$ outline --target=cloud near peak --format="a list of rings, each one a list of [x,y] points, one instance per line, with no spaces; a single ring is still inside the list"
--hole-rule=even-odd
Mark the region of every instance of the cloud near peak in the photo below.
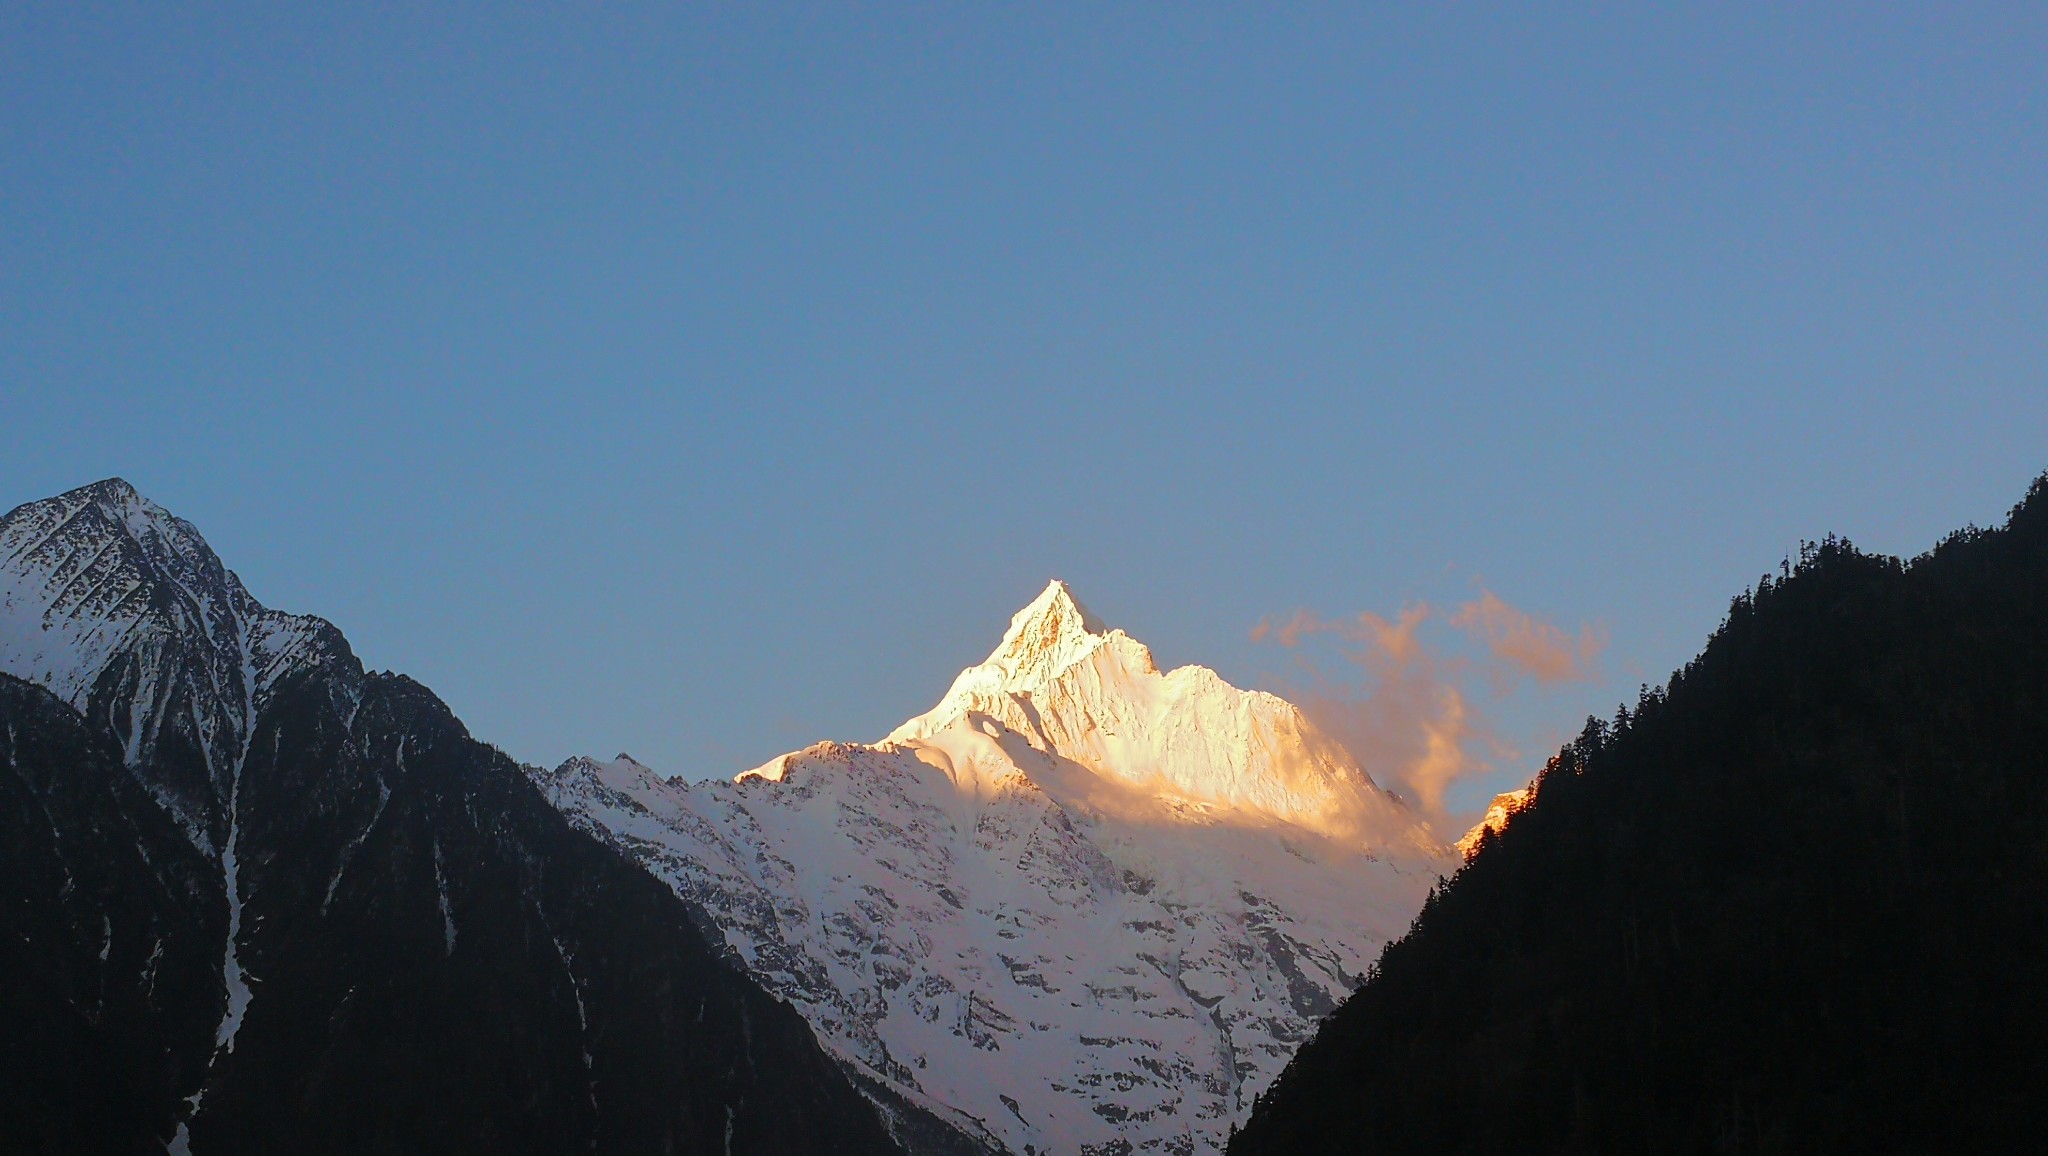
[[[1462,604],[1447,623],[1485,642],[1491,655],[1544,684],[1594,679],[1593,659],[1607,646],[1607,631],[1584,623],[1575,638],[1556,626],[1512,606],[1482,587],[1479,600]]]
[[[1445,819],[1444,796],[1457,779],[1494,770],[1493,759],[1513,759],[1517,753],[1481,711],[1468,687],[1477,677],[1503,697],[1522,676],[1544,685],[1595,678],[1593,660],[1608,641],[1604,629],[1583,625],[1576,636],[1514,607],[1482,587],[1480,597],[1446,614],[1426,602],[1409,604],[1391,619],[1372,612],[1330,619],[1303,608],[1282,621],[1263,620],[1251,630],[1251,638],[1294,649],[1316,634],[1336,638],[1362,678],[1332,680],[1305,656],[1300,664],[1307,684],[1284,689],[1324,731],[1345,745],[1376,780],[1414,800],[1431,820]],[[1485,658],[1469,658],[1434,647],[1422,628],[1436,620],[1485,646]]]

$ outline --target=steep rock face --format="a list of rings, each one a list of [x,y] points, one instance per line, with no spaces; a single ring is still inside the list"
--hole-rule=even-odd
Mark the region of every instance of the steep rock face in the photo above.
[[[792,1011],[717,959],[669,889],[566,823],[504,754],[474,740],[431,693],[401,676],[365,673],[333,627],[258,606],[193,530],[115,481],[17,509],[0,523],[0,667],[47,687],[0,686],[12,783],[0,782],[0,820],[19,833],[0,896],[19,919],[22,946],[0,959],[0,1016],[60,1039],[70,1079],[43,1072],[0,1093],[8,1151],[389,1152],[893,1151],[877,1117]],[[19,1039],[10,1033],[10,1070],[35,1068]]]
[[[726,782],[670,782],[628,758],[571,761],[540,778],[557,807],[643,862],[699,910],[739,963],[802,1010],[820,1037],[870,1088],[948,1122],[986,1147],[1022,1154],[1213,1151],[1323,1016],[1349,993],[1385,940],[1403,929],[1453,855],[1284,700],[1237,690],[1200,667],[1161,674],[1142,645],[1097,623],[1058,582],[1016,617],[990,660],[963,673],[940,705],[876,745],[818,744]]]

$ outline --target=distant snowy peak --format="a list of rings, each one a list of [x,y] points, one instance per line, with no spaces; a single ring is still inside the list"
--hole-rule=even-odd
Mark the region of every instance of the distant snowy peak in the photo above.
[[[665,780],[630,758],[572,760],[535,780],[571,819],[642,863],[702,913],[735,962],[800,1009],[822,1039],[890,1112],[924,1112],[988,1151],[1106,1156],[1183,1156],[1216,1151],[1322,1017],[1352,992],[1383,944],[1404,929],[1455,855],[1292,705],[1272,695],[1240,690],[1197,665],[1161,673],[1145,646],[1094,618],[1063,583],[1053,582],[1014,618],[987,660],[961,673],[938,705],[874,745],[821,742],[720,783]]]
[[[1109,640],[1112,633],[1081,604],[1065,583],[1054,578],[1035,600],[1015,614],[1001,643],[982,666],[1003,670],[1010,688],[1025,691],[1044,684]]]
[[[1533,785],[1500,793],[1495,796],[1482,818],[1455,843],[1462,856],[1469,858],[1477,851],[1481,842],[1488,833],[1497,833],[1505,828],[1513,816],[1526,806],[1534,791]]]
[[[1001,642],[986,661],[961,673],[935,709],[898,727],[884,742],[947,749],[976,741],[960,733],[998,726],[1041,752],[1091,770],[1118,794],[1190,806],[1207,821],[1278,821],[1357,845],[1393,842],[1415,850],[1435,843],[1405,806],[1379,788],[1344,748],[1325,735],[1292,704],[1271,694],[1237,689],[1207,668],[1192,665],[1161,673],[1147,647],[1120,630],[1106,629],[1057,579],[1014,617]],[[1069,782],[1067,796],[1096,785]],[[1098,797],[1091,802],[1115,810],[1114,800]],[[1042,786],[1060,791],[1050,772]]]
[[[1015,614],[1000,643],[985,661],[960,673],[942,700],[930,711],[899,726],[884,740],[901,742],[930,736],[975,711],[987,712],[991,703],[1010,697],[1035,695],[1050,686],[1056,679],[1106,646],[1116,646],[1125,665],[1144,673],[1157,673],[1148,650],[1119,631],[1109,631],[1077,600],[1065,583],[1055,579],[1029,604]]]

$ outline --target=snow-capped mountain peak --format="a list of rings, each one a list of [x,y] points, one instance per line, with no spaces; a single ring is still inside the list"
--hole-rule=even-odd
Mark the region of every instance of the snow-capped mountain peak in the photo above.
[[[1138,673],[1156,673],[1148,650],[1119,631],[1109,631],[1079,602],[1065,582],[1055,579],[1030,603],[1015,614],[1000,643],[983,662],[962,672],[939,704],[929,713],[905,723],[889,736],[892,740],[914,738],[941,729],[990,698],[1038,693],[1077,664],[1109,645],[1119,651],[1118,657]]]
[[[1294,705],[1269,693],[1240,690],[1206,667],[1191,665],[1161,673],[1144,644],[1095,620],[1063,582],[1056,580],[1013,618],[1005,637],[986,661],[961,673],[936,708],[899,726],[883,741],[915,747],[953,748],[977,743],[991,721],[1049,757],[1093,772],[1094,778],[1059,775],[1057,766],[1038,776],[1043,786],[1073,801],[1086,795],[1097,809],[1148,809],[1158,801],[1209,822],[1293,824],[1357,846],[1392,838],[1411,843],[1418,825],[1407,809],[1376,786],[1347,750],[1324,734]]]
[[[259,606],[192,526],[140,494],[126,480],[111,478],[15,509],[0,520],[0,566],[12,579],[0,618],[0,668],[37,681],[82,710],[98,678],[155,625],[174,634],[195,637],[221,650],[220,693],[236,699],[259,693],[288,667],[292,650],[331,629],[318,619],[279,614]],[[238,687],[245,666],[252,685]]]
[[[1001,666],[1021,690],[1030,681],[1051,677],[1103,642],[1110,632],[1080,603],[1066,583],[1054,578],[1034,600],[1015,614],[1000,644],[984,665]]]
[[[0,904],[7,930],[4,1017],[30,1026],[37,1080],[12,1063],[0,1099],[1,1134],[46,1151],[297,1151],[348,1148],[351,1129],[379,1148],[719,1152],[804,1150],[893,1151],[871,1111],[795,1015],[722,966],[694,931],[694,912],[561,822],[505,755],[477,741],[432,693],[404,676],[365,673],[331,624],[262,607],[189,524],[111,478],[0,516],[0,675]],[[624,756],[603,768],[613,782],[634,786],[636,765]],[[306,1047],[302,1023],[320,1024],[318,1047]]]
[[[1190,1153],[1215,1150],[1321,1017],[1350,992],[1383,942],[1403,930],[1453,853],[1287,701],[1239,689],[1201,666],[1160,672],[1143,644],[1097,620],[1056,580],[1015,616],[989,659],[962,672],[940,703],[875,745],[821,742],[728,780],[689,784],[663,779],[630,759],[570,761],[537,779],[569,818],[631,854],[705,914],[738,963],[792,1002],[909,1137],[933,1116],[985,1148],[1013,1153]]]
[[[0,670],[40,684],[120,737],[130,768],[153,767],[144,782],[200,845],[216,851],[227,834],[229,802],[258,708],[283,679],[348,650],[338,631],[321,619],[275,612],[257,603],[191,524],[155,504],[122,479],[111,478],[9,511],[0,524]],[[165,743],[190,749],[199,764],[186,773],[155,757]]]

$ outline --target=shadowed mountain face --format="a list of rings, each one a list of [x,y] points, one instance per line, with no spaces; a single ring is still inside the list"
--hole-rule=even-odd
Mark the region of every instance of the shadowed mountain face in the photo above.
[[[1809,550],[1793,573],[1740,598],[1701,656],[1612,724],[1593,724],[1544,771],[1533,796],[1426,907],[1408,936],[1387,949],[1373,977],[1298,1056],[1230,1148],[1233,1153],[2037,1151],[2048,1122],[2048,1000],[2041,983],[2048,941],[2048,477],[2042,479],[2001,530],[1961,532],[1910,565],[1831,542]]]
[[[184,1088],[198,1085],[217,1022],[225,915],[215,866],[193,847],[121,766],[117,748],[89,730],[77,713],[40,687],[0,674],[0,957],[0,1136],[13,1151],[146,1151],[163,1146]]]
[[[505,755],[475,740],[428,690],[400,676],[365,673],[331,625],[258,606],[190,528],[114,480],[17,509],[0,522],[0,672],[0,725],[0,1148],[10,1151],[383,1152],[893,1152],[875,1112],[818,1047],[802,1019],[711,955],[670,889],[565,822]]]

